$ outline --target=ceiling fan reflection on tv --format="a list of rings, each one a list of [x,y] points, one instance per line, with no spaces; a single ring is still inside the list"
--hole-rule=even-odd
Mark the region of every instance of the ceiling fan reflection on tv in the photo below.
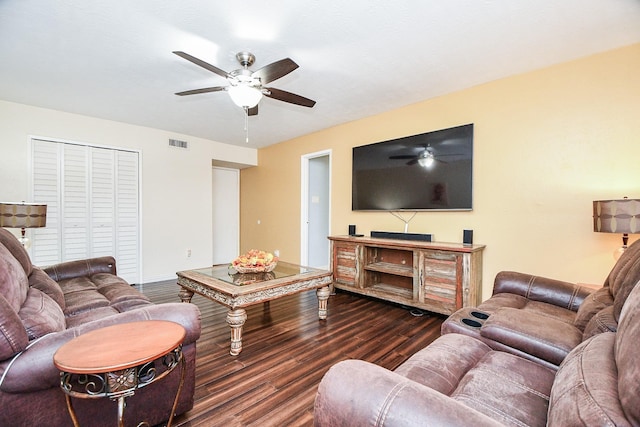
[[[264,86],[294,71],[298,66],[292,59],[286,58],[267,65],[255,71],[251,71],[249,67],[255,62],[255,57],[252,53],[243,51],[235,54],[242,68],[227,72],[215,66],[182,51],[174,51],[173,53],[228,80],[228,86],[216,86],[177,92],[176,95],[181,96],[223,91],[228,92],[234,103],[243,108],[248,116],[258,115],[258,105],[263,95],[270,98],[285,102],[310,108],[315,105],[315,101],[293,93],[267,86]]]
[[[397,155],[389,156],[389,159],[410,159],[406,164],[410,166],[418,164],[422,167],[426,168],[430,167],[437,162],[447,164],[447,162],[440,159],[443,157],[458,156],[462,155],[457,153],[447,154],[436,154],[430,144],[425,145],[427,146],[417,147],[421,149],[417,154]]]

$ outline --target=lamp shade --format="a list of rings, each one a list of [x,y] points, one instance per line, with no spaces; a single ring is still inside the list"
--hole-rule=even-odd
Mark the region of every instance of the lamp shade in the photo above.
[[[45,227],[46,223],[46,219],[47,205],[39,204],[17,203],[0,203],[0,227],[13,228],[32,228]]]
[[[628,198],[615,200],[601,200],[593,202],[593,209],[594,231],[599,232],[630,234],[636,233],[640,233],[640,199],[629,199]]]

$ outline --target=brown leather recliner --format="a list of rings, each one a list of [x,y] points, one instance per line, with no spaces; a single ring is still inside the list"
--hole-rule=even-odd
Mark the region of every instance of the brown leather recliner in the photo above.
[[[496,275],[492,297],[475,308],[462,308],[452,315],[442,324],[442,334],[457,333],[473,336],[496,350],[506,351],[529,359],[555,369],[573,348],[586,339],[601,332],[616,331],[621,309],[628,296],[640,279],[640,239],[630,246],[616,263],[601,288],[597,290],[567,282],[515,272],[502,272]]]
[[[343,361],[333,366],[322,379],[316,395],[314,421],[316,427],[361,426],[496,426],[501,425],[524,426],[640,426],[640,352],[636,351],[640,338],[640,287],[636,286],[621,307],[617,332],[603,332],[588,338],[570,351],[557,370],[510,353],[494,350],[479,339],[454,333],[444,335],[414,355],[394,371],[360,360]]]

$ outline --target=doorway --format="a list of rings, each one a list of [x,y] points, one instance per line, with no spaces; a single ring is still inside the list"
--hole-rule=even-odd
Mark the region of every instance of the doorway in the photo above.
[[[330,253],[328,237],[330,229],[331,149],[305,155],[301,159],[302,180],[301,211],[302,215],[301,222],[301,264],[312,267],[328,269]]]
[[[235,169],[219,167],[212,167],[212,198],[213,202],[212,211],[212,240],[213,244],[212,249],[212,264],[223,264],[228,263],[236,257],[239,253],[239,206],[240,202],[239,193],[239,187],[240,173],[239,169]]]

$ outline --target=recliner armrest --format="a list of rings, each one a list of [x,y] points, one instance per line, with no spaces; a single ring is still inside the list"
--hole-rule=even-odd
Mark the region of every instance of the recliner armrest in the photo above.
[[[571,324],[554,318],[529,311],[510,308],[502,308],[491,314],[480,329],[481,337],[492,340],[549,362],[558,367],[570,351],[582,341],[582,331]]]
[[[510,271],[502,271],[496,275],[494,283],[493,295],[500,293],[509,293],[519,295],[527,298],[531,300],[543,302],[576,311],[588,295],[593,292],[593,288],[559,280],[522,273]]]
[[[338,363],[329,369],[320,383],[316,397],[314,413],[314,426],[319,427],[331,427],[363,425],[382,425],[389,427],[416,425],[451,426],[497,426],[501,424],[485,415],[439,392],[379,366],[360,360],[347,360]]]
[[[77,277],[90,276],[97,273],[108,273],[116,275],[116,262],[114,258],[109,256],[65,262],[43,268],[43,269],[53,280],[57,282],[61,280],[69,279]]]

